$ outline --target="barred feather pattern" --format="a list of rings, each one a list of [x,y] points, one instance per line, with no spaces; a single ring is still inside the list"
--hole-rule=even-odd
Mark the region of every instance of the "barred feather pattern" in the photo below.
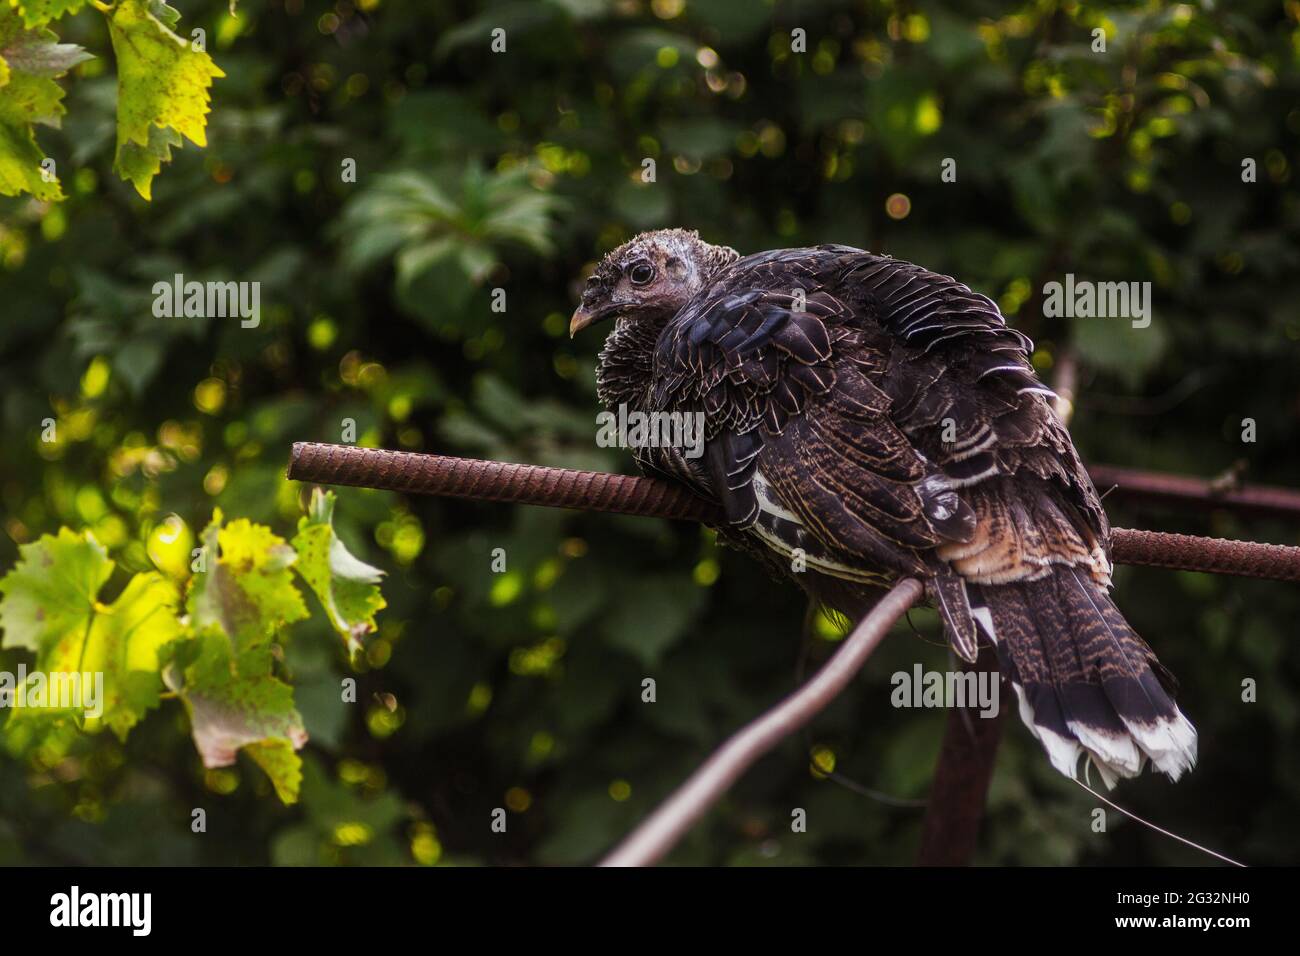
[[[704,412],[706,441],[702,459],[687,459],[679,448],[645,448],[636,452],[641,467],[682,481],[723,506],[726,538],[789,573],[791,554],[803,555],[808,572],[789,574],[810,593],[854,618],[864,612],[882,584],[905,574],[923,578],[956,654],[971,662],[981,642],[992,643],[1025,721],[1060,771],[1073,777],[1091,763],[1107,784],[1139,773],[1149,761],[1174,780],[1195,763],[1196,732],[1173,701],[1174,681],[1110,600],[1109,525],[1095,490],[1029,361],[1033,343],[1006,323],[994,303],[955,280],[905,262],[837,244],[760,253],[722,265],[672,318],[638,326],[635,315],[621,317],[601,357],[602,400],[619,395],[648,411]]]

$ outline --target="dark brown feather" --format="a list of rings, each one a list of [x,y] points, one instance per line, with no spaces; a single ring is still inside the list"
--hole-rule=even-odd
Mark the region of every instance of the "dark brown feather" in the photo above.
[[[704,460],[688,461],[678,448],[643,448],[636,453],[643,466],[676,477],[722,505],[728,520],[724,535],[779,569],[794,555],[807,557],[808,573],[788,573],[814,595],[851,615],[861,611],[872,586],[904,574],[923,578],[957,654],[973,661],[981,637],[996,644],[1002,665],[1057,767],[1070,774],[1075,753],[1091,756],[1108,779],[1137,772],[1148,757],[1175,778],[1194,760],[1195,735],[1166,692],[1155,657],[1109,601],[1109,527],[1095,490],[1029,361],[1033,342],[1006,324],[993,303],[955,280],[900,261],[841,245],[764,252],[719,267],[675,315],[649,330],[623,318],[602,355],[602,399],[618,394],[644,410],[705,414]]]

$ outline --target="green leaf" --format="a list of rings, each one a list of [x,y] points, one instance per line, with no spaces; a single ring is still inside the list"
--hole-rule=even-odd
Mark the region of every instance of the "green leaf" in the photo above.
[[[103,711],[99,718],[122,739],[147,711],[159,705],[161,689],[159,651],[183,633],[176,615],[179,598],[176,586],[155,571],[136,574],[112,606],[98,608],[87,635],[70,634],[48,653],[38,658],[38,667],[50,674],[103,674]],[[88,720],[87,727],[94,727],[94,720]]]
[[[48,78],[60,76],[80,63],[93,58],[85,49],[75,44],[59,43],[56,35],[45,29],[14,30],[14,20],[5,20],[0,14],[0,56],[12,71]]]
[[[98,714],[88,715],[88,727],[101,720],[122,738],[160,699],[158,650],[182,633],[175,613],[179,598],[176,587],[156,572],[137,573],[112,605],[102,605],[96,600],[114,565],[90,534],[77,535],[65,528],[56,537],[47,535],[21,549],[22,560],[0,582],[0,624],[4,629],[4,647],[23,647],[37,652],[36,667],[41,682],[63,681],[76,695],[77,708],[85,712],[91,703],[103,705]],[[14,718],[34,716],[38,712],[23,706],[27,694],[16,696]],[[102,674],[102,685],[84,682],[83,675]],[[39,712],[70,707],[55,707],[52,701]],[[95,695],[102,689],[102,701]]]
[[[404,310],[438,329],[455,322],[500,259],[499,250],[521,245],[537,253],[549,254],[554,250],[552,221],[562,202],[530,181],[531,166],[523,164],[505,171],[487,171],[471,162],[459,171],[459,190],[453,193],[443,184],[455,181],[456,170],[449,166],[428,172],[405,172],[380,176],[349,201],[333,233],[344,244],[343,261],[348,270],[361,271],[391,257],[395,261],[398,301]]]
[[[450,29],[442,31],[434,50],[434,58],[440,60],[459,49],[475,45],[486,49],[491,40],[492,30],[502,28],[510,39],[524,36],[533,31],[552,23],[562,14],[559,8],[551,3],[526,2],[517,1],[500,4],[474,18],[460,23]]]
[[[198,51],[170,29],[177,21],[180,13],[162,3],[142,0],[119,0],[108,13],[111,39],[118,65],[118,99],[116,172],[134,185],[142,197],[150,199],[152,178],[182,135],[201,147],[206,145],[205,125],[212,79],[225,75],[205,52]],[[167,132],[163,137],[151,131],[156,128]]]
[[[36,141],[34,127],[37,123],[58,127],[66,108],[62,105],[63,91],[52,77],[62,72],[59,65],[80,62],[75,52],[81,48],[62,44],[47,30],[23,30],[17,14],[0,5],[0,195],[14,196],[26,192],[43,201],[61,200],[63,195],[57,178],[45,174],[41,167],[45,157]]]
[[[1146,373],[1160,361],[1168,344],[1168,334],[1158,314],[1147,327],[1135,328],[1128,318],[1077,318],[1072,320],[1073,342],[1082,360],[1092,367],[1115,374],[1131,387],[1136,387]]]
[[[688,578],[672,575],[658,575],[628,581],[619,591],[619,599],[604,620],[602,629],[609,644],[628,651],[646,665],[655,665],[667,650],[684,635],[687,627],[703,605],[705,592]]]
[[[292,567],[298,556],[287,543],[264,526],[240,518],[223,529],[219,510],[201,536],[205,568],[193,578],[188,606],[196,630],[216,626],[239,648],[253,647],[269,640],[281,626],[307,617],[308,613],[301,594],[293,584]]]
[[[143,198],[150,199],[152,179],[160,172],[162,164],[171,161],[171,148],[182,146],[182,137],[174,130],[151,126],[148,131],[148,144],[143,146],[133,141],[128,141],[119,145],[114,168],[122,178],[132,183]]]
[[[166,346],[157,335],[137,334],[118,349],[114,357],[113,366],[114,373],[120,375],[134,397],[138,398],[155,377],[164,357]]]
[[[19,0],[15,3],[11,3],[22,17],[26,26],[31,27],[45,24],[60,18],[66,14],[76,14],[87,4],[88,0]]]
[[[442,263],[451,263],[455,260],[457,249],[457,239],[450,236],[445,236],[419,244],[407,246],[397,255],[395,262],[397,287],[403,291],[409,291],[414,280],[424,273],[437,269]],[[467,297],[471,288],[466,281],[456,282],[457,288],[463,288]]]
[[[292,543],[298,554],[297,571],[319,599],[333,627],[343,638],[351,654],[361,648],[361,637],[375,629],[374,615],[387,605],[378,587],[384,572],[359,560],[349,552],[331,525],[336,495],[317,488],[313,491],[308,515],[300,520],[298,533]]]
[[[30,130],[26,134],[0,122],[0,195],[16,196],[25,191],[41,201],[58,201],[65,198],[57,179],[46,180],[41,174],[41,164],[45,158]]]
[[[104,671],[104,721],[122,740],[147,711],[158,705],[162,686],[159,674],[161,649],[181,635],[182,629],[176,615],[180,596],[174,584],[155,571],[135,575],[115,602],[95,620],[81,663],[80,671]]]
[[[307,735],[292,699],[292,688],[272,675],[273,657],[270,647],[264,646],[233,653],[229,639],[215,627],[204,631],[191,644],[197,644],[197,655],[188,665],[182,666],[182,655],[193,655],[194,647],[179,648],[164,671],[168,685],[182,698],[190,715],[193,740],[206,768],[232,766],[240,749],[245,749],[270,777],[279,797],[285,804],[295,802],[301,778],[301,762],[295,752],[307,742]]]
[[[302,763],[294,748],[302,746],[282,737],[255,741],[245,746],[245,751],[263,770],[271,780],[278,797],[287,805],[297,801],[302,779]]]
[[[114,567],[105,550],[90,533],[77,534],[63,527],[56,536],[44,535],[35,542],[19,547],[20,561],[0,581],[0,628],[5,632],[0,647],[28,649],[45,654],[70,635],[85,636],[95,612],[97,595]]]
[[[12,70],[8,75],[8,82],[0,88],[0,123],[16,126],[40,123],[56,128],[60,125],[62,116],[66,111],[62,103],[63,91],[53,79]]]

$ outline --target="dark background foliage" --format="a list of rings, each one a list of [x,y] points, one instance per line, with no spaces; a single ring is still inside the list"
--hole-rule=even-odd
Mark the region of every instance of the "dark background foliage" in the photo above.
[[[1209,476],[1243,463],[1249,480],[1295,485],[1300,474],[1297,146],[1300,141],[1300,9],[1294,3],[773,3],[702,0],[426,3],[247,0],[232,19],[224,2],[178,2],[184,31],[203,26],[218,65],[207,149],[187,145],[156,181],[150,205],[112,175],[112,55],[94,10],[60,23],[60,34],[98,55],[67,80],[69,118],[40,141],[64,172],[65,204],[0,199],[1,569],[13,565],[19,544],[64,525],[92,527],[120,565],[111,588],[150,563],[149,534],[172,512],[200,528],[214,508],[290,530],[302,492],[282,477],[292,440],[337,441],[348,418],[363,444],[582,467],[628,469],[627,454],[594,446],[596,331],[569,342],[566,325],[585,266],[639,229],[681,224],[744,252],[833,240],[887,252],[966,280],[1037,341],[1034,362],[1048,381],[1068,354],[1081,368],[1074,434],[1086,460]],[[100,733],[60,757],[9,739],[0,758],[0,863],[562,863],[591,861],[645,814],[728,733],[778,698],[834,647],[837,631],[822,620],[807,629],[802,599],[690,525],[344,491],[336,519],[354,552],[387,570],[388,608],[361,664],[359,704],[339,705],[338,680],[352,671],[321,622],[295,635],[284,658],[311,736],[301,803],[284,808],[252,763],[204,772],[175,704],[149,716],[124,745]],[[1181,681],[1183,706],[1201,731],[1201,765],[1177,786],[1151,776],[1122,785],[1117,799],[1144,817],[1252,863],[1295,863],[1300,838],[1295,586],[1121,567],[1116,600]],[[823,777],[828,767],[904,801],[925,798],[945,714],[889,706],[891,672],[948,666],[933,613],[922,609],[886,643],[845,698],[754,768],[671,857],[676,863],[905,863],[915,856],[921,810],[864,797]],[[1199,863],[1206,858],[1113,814],[1104,835],[1090,829],[1096,800],[1058,775],[1014,718],[997,764],[979,861],[1004,864]],[[188,278],[262,281],[262,323],[152,317],[152,284],[179,272]],[[1153,282],[1154,322],[1043,318],[1041,288],[1068,272],[1096,280]],[[1222,513],[1166,513],[1114,506],[1114,524],[1295,543],[1295,527]],[[208,809],[208,834],[190,834],[191,808]],[[492,808],[509,807],[507,834],[489,830]],[[37,440],[46,417],[61,425],[55,446]],[[808,810],[808,833],[789,832],[794,807]],[[657,679],[658,703],[640,703],[645,676]],[[492,28],[507,30],[507,52],[489,52]],[[506,549],[507,572],[490,573],[491,549]],[[790,53],[793,28],[807,30],[807,53]],[[1258,681],[1258,703],[1241,702],[1242,679]],[[657,182],[639,181],[645,157],[657,160]],[[1258,182],[1242,183],[1242,159],[1257,161]],[[1107,53],[1090,50],[1095,27],[1107,30]],[[943,159],[956,159],[957,182],[940,181]],[[1256,420],[1258,441],[1242,442],[1242,418]]]

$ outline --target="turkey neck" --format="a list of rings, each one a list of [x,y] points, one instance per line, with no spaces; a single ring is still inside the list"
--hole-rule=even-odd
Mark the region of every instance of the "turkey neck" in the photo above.
[[[661,331],[671,317],[667,315],[659,319],[642,315],[618,318],[600,353],[597,374],[597,396],[604,406],[612,411],[625,404],[629,410],[648,411],[649,396],[656,342]]]
[[[597,395],[603,406],[612,411],[625,404],[629,410],[652,411],[648,406],[658,336],[677,311],[644,309],[634,314],[618,317],[600,353],[597,371]],[[737,261],[741,257],[733,248],[711,245],[698,261],[702,287],[714,280],[723,269]]]

